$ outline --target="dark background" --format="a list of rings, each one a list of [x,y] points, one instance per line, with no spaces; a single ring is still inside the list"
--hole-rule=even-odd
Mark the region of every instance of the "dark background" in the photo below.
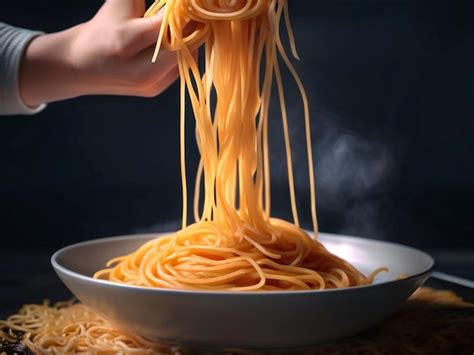
[[[368,0],[293,1],[289,3],[301,60],[296,64],[309,94],[314,141],[320,230],[400,242],[428,250],[437,255],[457,255],[453,260],[466,260],[474,248],[473,236],[474,166],[473,152],[474,86],[474,33],[472,1]],[[179,228],[181,209],[178,151],[178,87],[174,85],[159,97],[152,99],[121,97],[85,97],[49,105],[46,110],[35,116],[0,117],[0,200],[1,252],[5,255],[15,252],[26,266],[50,272],[46,256],[35,260],[34,255],[48,255],[63,245],[99,237]],[[48,32],[57,31],[89,19],[103,1],[34,1],[1,2],[0,20],[14,25]],[[308,198],[304,149],[302,108],[294,85],[288,77],[286,86],[295,159],[298,201],[304,226],[309,227]],[[274,99],[271,137],[273,173],[273,210],[275,215],[290,218],[287,183],[282,152],[282,133],[277,112],[278,102]],[[460,267],[450,269],[463,276],[474,277],[472,268]],[[7,257],[1,273],[7,276],[16,257]],[[196,153],[193,144],[189,144],[190,168],[195,166]],[[189,125],[188,136],[191,143],[193,127]]]

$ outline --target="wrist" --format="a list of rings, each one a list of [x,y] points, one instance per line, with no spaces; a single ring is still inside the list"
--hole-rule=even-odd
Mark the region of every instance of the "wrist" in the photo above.
[[[20,66],[19,80],[20,94],[23,101],[27,106],[34,107],[46,103],[76,97],[84,94],[85,90],[82,76],[78,67],[74,65],[72,46],[79,31],[79,26],[77,26],[60,32],[38,36],[32,40],[24,52]]]

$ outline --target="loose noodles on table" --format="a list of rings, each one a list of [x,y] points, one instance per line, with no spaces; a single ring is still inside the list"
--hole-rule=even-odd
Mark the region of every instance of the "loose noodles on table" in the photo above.
[[[403,354],[430,354],[434,353],[447,354],[472,352],[474,327],[474,304],[465,302],[451,291],[439,291],[424,287],[416,292],[396,313],[372,329],[356,336],[300,350],[283,352],[291,354]],[[52,305],[46,303],[24,305],[20,311],[5,321],[0,321],[0,354],[7,349],[8,345],[2,346],[1,340],[8,342],[20,354],[15,344],[19,342],[38,354],[90,353],[111,354],[201,354],[196,349],[188,349],[182,346],[171,346],[152,341],[116,328],[85,305],[63,302]],[[258,352],[230,349],[225,354],[263,354]],[[205,350],[202,354],[211,354]],[[274,354],[283,354],[280,350]]]
[[[308,99],[301,81],[285,50],[280,37],[280,22],[283,16],[293,56],[298,58],[289,17],[287,0],[161,0],[154,3],[144,16],[152,16],[164,8],[163,20],[153,60],[157,58],[161,48],[176,52],[180,76],[180,153],[183,200],[182,229],[175,233],[150,241],[131,254],[114,258],[107,263],[107,268],[97,272],[94,277],[131,285],[185,289],[242,291],[327,289],[369,284],[378,270],[367,277],[344,260],[328,252],[324,246],[316,240],[318,229],[316,215],[313,161]],[[315,239],[311,238],[300,226],[295,194],[292,156],[284,89],[280,65],[280,60],[285,64],[298,86],[304,109],[311,209]],[[270,217],[270,171],[268,141],[269,107],[274,77],[279,97],[285,145],[293,223]],[[200,155],[195,187],[194,206],[195,224],[187,225],[188,196],[185,158],[185,111],[186,93],[190,100],[196,124],[196,140]],[[204,71],[200,71],[193,51],[204,46]],[[190,21],[194,22],[194,30],[185,36],[183,30]],[[204,189],[203,201],[200,207],[201,184]]]

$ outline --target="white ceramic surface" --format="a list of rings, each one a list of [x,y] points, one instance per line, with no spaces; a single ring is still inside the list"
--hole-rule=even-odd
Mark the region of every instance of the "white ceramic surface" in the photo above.
[[[307,346],[328,340],[354,334],[370,327],[394,312],[429,276],[433,267],[433,259],[425,253],[412,248],[396,244],[353,237],[333,235],[321,233],[318,238],[330,251],[344,258],[366,273],[382,266],[390,267],[389,273],[378,276],[374,284],[344,289],[317,291],[266,292],[247,293],[243,292],[215,292],[157,289],[122,285],[90,278],[95,271],[104,267],[106,261],[112,257],[125,254],[134,250],[146,241],[159,235],[155,234],[126,236],[100,239],[75,244],[59,250],[52,256],[52,265],[61,279],[78,299],[118,326],[141,335],[173,343],[179,343],[208,348],[286,348]],[[394,280],[402,274],[408,277],[402,280]]]

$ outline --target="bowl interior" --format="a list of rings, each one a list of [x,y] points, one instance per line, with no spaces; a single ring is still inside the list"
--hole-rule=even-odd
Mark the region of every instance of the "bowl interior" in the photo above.
[[[142,234],[134,236],[124,236],[104,238],[87,241],[71,245],[60,250],[52,256],[52,262],[65,269],[78,274],[91,277],[97,271],[104,268],[108,260],[121,255],[125,255],[134,251],[143,244],[149,240],[158,237],[166,235],[167,234]]]

